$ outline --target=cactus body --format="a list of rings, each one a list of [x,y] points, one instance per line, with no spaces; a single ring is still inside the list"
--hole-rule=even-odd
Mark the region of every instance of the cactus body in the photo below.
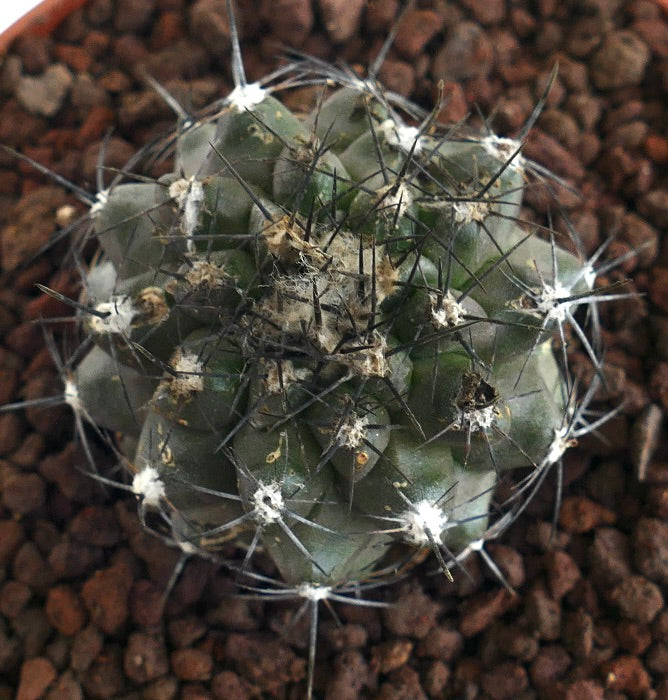
[[[261,543],[288,584],[330,587],[364,580],[380,569],[391,545],[455,553],[486,536],[493,513],[505,510],[493,500],[495,484],[505,471],[527,466],[529,482],[562,456],[573,411],[569,381],[552,354],[551,336],[577,302],[570,300],[590,291],[591,277],[582,261],[518,221],[528,168],[515,143],[491,136],[454,138],[427,118],[415,127],[374,83],[351,80],[331,92],[309,116],[294,114],[266,89],[241,82],[215,117],[182,123],[176,128],[174,172],[155,182],[123,182],[98,195],[91,221],[104,255],[84,280],[84,327],[95,343],[74,374],[71,403],[102,428],[121,432],[127,465],[136,478],[150,473],[160,484],[160,496],[152,502],[172,525],[174,539],[211,553],[231,537],[252,551]]]

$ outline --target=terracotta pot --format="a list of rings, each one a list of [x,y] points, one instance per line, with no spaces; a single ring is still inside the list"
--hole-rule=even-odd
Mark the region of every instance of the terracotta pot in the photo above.
[[[52,32],[57,25],[61,22],[71,13],[83,5],[87,0],[44,0],[40,4],[23,16],[0,35],[0,55],[3,55],[14,40],[21,35],[26,34],[45,36]]]

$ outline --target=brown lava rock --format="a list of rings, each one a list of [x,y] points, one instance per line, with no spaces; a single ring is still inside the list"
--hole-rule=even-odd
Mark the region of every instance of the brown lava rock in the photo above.
[[[610,360],[589,421],[625,399],[618,415],[599,431],[606,441],[583,439],[576,477],[567,463],[559,530],[551,528],[553,485],[549,482],[516,524],[487,549],[516,593],[505,590],[477,559],[465,562],[471,578],[455,568],[456,586],[419,568],[410,573],[413,582],[373,593],[396,606],[383,610],[334,605],[345,625],[340,629],[321,613],[315,696],[335,700],[451,698],[544,698],[548,700],[668,700],[668,621],[664,593],[668,580],[668,451],[661,421],[642,487],[635,480],[628,451],[632,425],[650,401],[668,411],[668,247],[661,233],[668,224],[668,136],[661,97],[667,88],[668,7],[665,0],[423,1],[406,13],[381,76],[430,109],[442,79],[446,101],[438,117],[457,121],[479,109],[503,135],[516,136],[530,115],[554,63],[559,61],[560,73],[524,153],[564,179],[550,183],[558,203],[537,188],[528,193],[526,215],[568,239],[571,226],[580,233],[588,256],[605,242],[608,254],[630,256],[602,279],[617,292],[642,291],[645,297],[597,305]],[[217,698],[224,700],[302,697],[306,672],[305,636],[277,640],[268,603],[227,600],[229,576],[211,565],[190,563],[163,609],[163,592],[180,554],[139,529],[134,502],[82,475],[85,457],[73,441],[69,411],[62,407],[0,415],[0,697],[59,699],[72,697]],[[22,37],[0,64],[0,142],[13,147],[93,192],[100,152],[110,171],[103,173],[106,185],[138,147],[171,125],[174,116],[141,78],[146,72],[160,79],[183,104],[196,110],[230,90],[230,30],[222,0],[90,0],[49,37]],[[33,258],[84,207],[32,167],[0,153],[0,404],[62,391],[35,319],[63,316],[64,305],[35,291],[39,281],[76,298],[78,288],[58,271],[67,247],[62,243]],[[248,80],[256,80],[273,68],[280,44],[363,68],[371,63],[403,3],[397,1],[237,0]],[[92,445],[102,474],[114,463]],[[49,322],[59,346],[63,323]],[[594,461],[591,478],[580,478]]]

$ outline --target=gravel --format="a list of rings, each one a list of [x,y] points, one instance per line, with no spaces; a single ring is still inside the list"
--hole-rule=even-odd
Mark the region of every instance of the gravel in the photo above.
[[[668,5],[662,0],[420,1],[407,14],[380,75],[387,85],[430,108],[441,80],[447,100],[439,116],[453,121],[483,113],[504,136],[516,134],[532,110],[556,61],[560,73],[524,152],[563,178],[554,188],[558,205],[537,188],[528,195],[525,214],[567,236],[571,224],[580,232],[589,255],[611,236],[608,256],[633,255],[598,280],[641,295],[598,308],[608,355],[608,388],[598,398],[601,412],[620,404],[619,414],[599,431],[605,442],[589,437],[566,457],[564,500],[556,532],[550,528],[556,484],[550,478],[520,521],[488,549],[514,591],[504,589],[481,559],[471,558],[450,585],[426,561],[403,583],[377,592],[377,598],[398,604],[384,611],[336,604],[340,628],[322,610],[315,686],[318,698],[411,698],[618,700],[625,698],[668,700],[668,613],[665,606],[668,565],[668,449],[662,417],[668,406],[668,247],[660,232],[668,225],[668,140],[663,99],[668,91]],[[180,555],[140,528],[131,499],[82,475],[85,457],[72,441],[71,417],[63,407],[0,414],[0,698],[299,698],[303,692],[306,669],[306,620],[290,627],[296,607],[228,598],[233,589],[225,575],[208,562],[189,561],[164,608],[162,594]],[[136,148],[170,126],[173,117],[141,77],[148,72],[194,110],[230,90],[229,29],[222,0],[91,0],[48,37],[20,37],[0,67],[0,141],[93,192],[100,149],[109,168],[121,167]],[[37,281],[76,297],[73,279],[59,270],[67,242],[43,248],[86,208],[74,195],[7,151],[0,151],[0,403],[56,394],[62,389],[35,319],[46,318],[59,333],[66,307],[34,289]],[[395,0],[360,2],[325,0],[238,0],[246,68],[251,81],[272,70],[282,45],[359,66],[369,66],[402,3]],[[101,473],[108,473],[114,461],[92,445]]]

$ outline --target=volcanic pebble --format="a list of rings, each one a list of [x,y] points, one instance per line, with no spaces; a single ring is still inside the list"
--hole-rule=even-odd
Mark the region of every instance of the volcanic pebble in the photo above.
[[[622,30],[609,33],[592,59],[590,74],[596,87],[602,90],[610,90],[632,85],[636,85],[642,81],[650,56],[650,51],[641,39],[633,31]]]
[[[482,675],[482,686],[488,696],[494,700],[509,700],[518,696],[528,685],[528,677],[525,669],[521,665],[511,662],[507,662],[498,665]]]
[[[84,625],[86,617],[83,605],[79,597],[70,587],[60,585],[49,590],[45,606],[45,610],[50,623],[63,634],[69,636],[75,635]]]
[[[621,581],[611,592],[610,596],[624,617],[642,623],[650,623],[663,607],[664,601],[660,588],[656,584],[641,576],[635,575]]]
[[[538,688],[551,688],[563,676],[572,662],[571,657],[562,646],[554,645],[548,645],[541,648],[536,657],[532,662],[530,668],[530,676],[533,684]]]
[[[167,673],[169,669],[169,665],[166,648],[163,640],[156,635],[139,632],[135,632],[130,635],[124,655],[124,669],[127,676],[135,683],[142,684],[155,679]]]
[[[639,659],[633,656],[621,656],[603,665],[601,669],[605,677],[606,687],[613,691],[619,691],[628,693],[632,698],[640,698],[649,691],[652,683],[649,675]]]
[[[610,510],[603,507],[591,500],[581,496],[574,496],[564,499],[562,505],[559,523],[567,532],[584,533],[589,531],[600,525],[609,525],[617,519],[615,513]]]
[[[668,585],[668,524],[658,519],[642,518],[638,523],[634,532],[632,540],[633,544],[634,562],[639,572],[651,580]]]
[[[171,667],[174,673],[179,679],[189,681],[202,681],[210,679],[213,669],[213,660],[210,654],[204,651],[198,649],[188,648],[173,651],[170,656],[170,661]]]
[[[551,598],[543,586],[538,584],[529,591],[525,599],[525,609],[528,623],[532,632],[542,639],[553,641],[559,638],[561,627],[561,609],[558,602]]]
[[[478,594],[465,601],[462,610],[459,628],[464,637],[470,637],[482,631],[509,608],[514,599],[511,593],[504,589]]]
[[[335,657],[331,676],[327,679],[326,692],[326,697],[344,700],[355,700],[360,697],[361,692],[369,677],[370,673],[365,657],[359,650],[348,649]]]
[[[558,600],[568,593],[576,584],[581,577],[581,573],[574,559],[567,553],[558,550],[554,550],[545,555],[548,585],[552,598]]]
[[[226,670],[218,673],[214,676],[211,682],[211,688],[215,697],[220,700],[247,700],[251,697],[249,686],[232,671]]]
[[[76,634],[73,639],[71,648],[70,663],[73,670],[80,673],[85,671],[89,668],[93,661],[103,649],[104,641],[104,637],[100,631],[93,625],[89,625]]]
[[[409,585],[401,588],[394,604],[383,612],[385,623],[394,634],[419,639],[424,638],[435,624],[441,608],[439,604],[431,598],[417,585]]]
[[[124,567],[115,567],[99,570],[85,582],[82,589],[82,599],[91,618],[105,633],[112,635],[119,631],[128,617],[128,595],[132,584],[131,573]]]
[[[37,657],[24,662],[21,667],[20,678],[16,696],[16,700],[37,700],[42,697],[44,693],[57,676],[57,672],[53,664],[49,659],[41,657]]]

